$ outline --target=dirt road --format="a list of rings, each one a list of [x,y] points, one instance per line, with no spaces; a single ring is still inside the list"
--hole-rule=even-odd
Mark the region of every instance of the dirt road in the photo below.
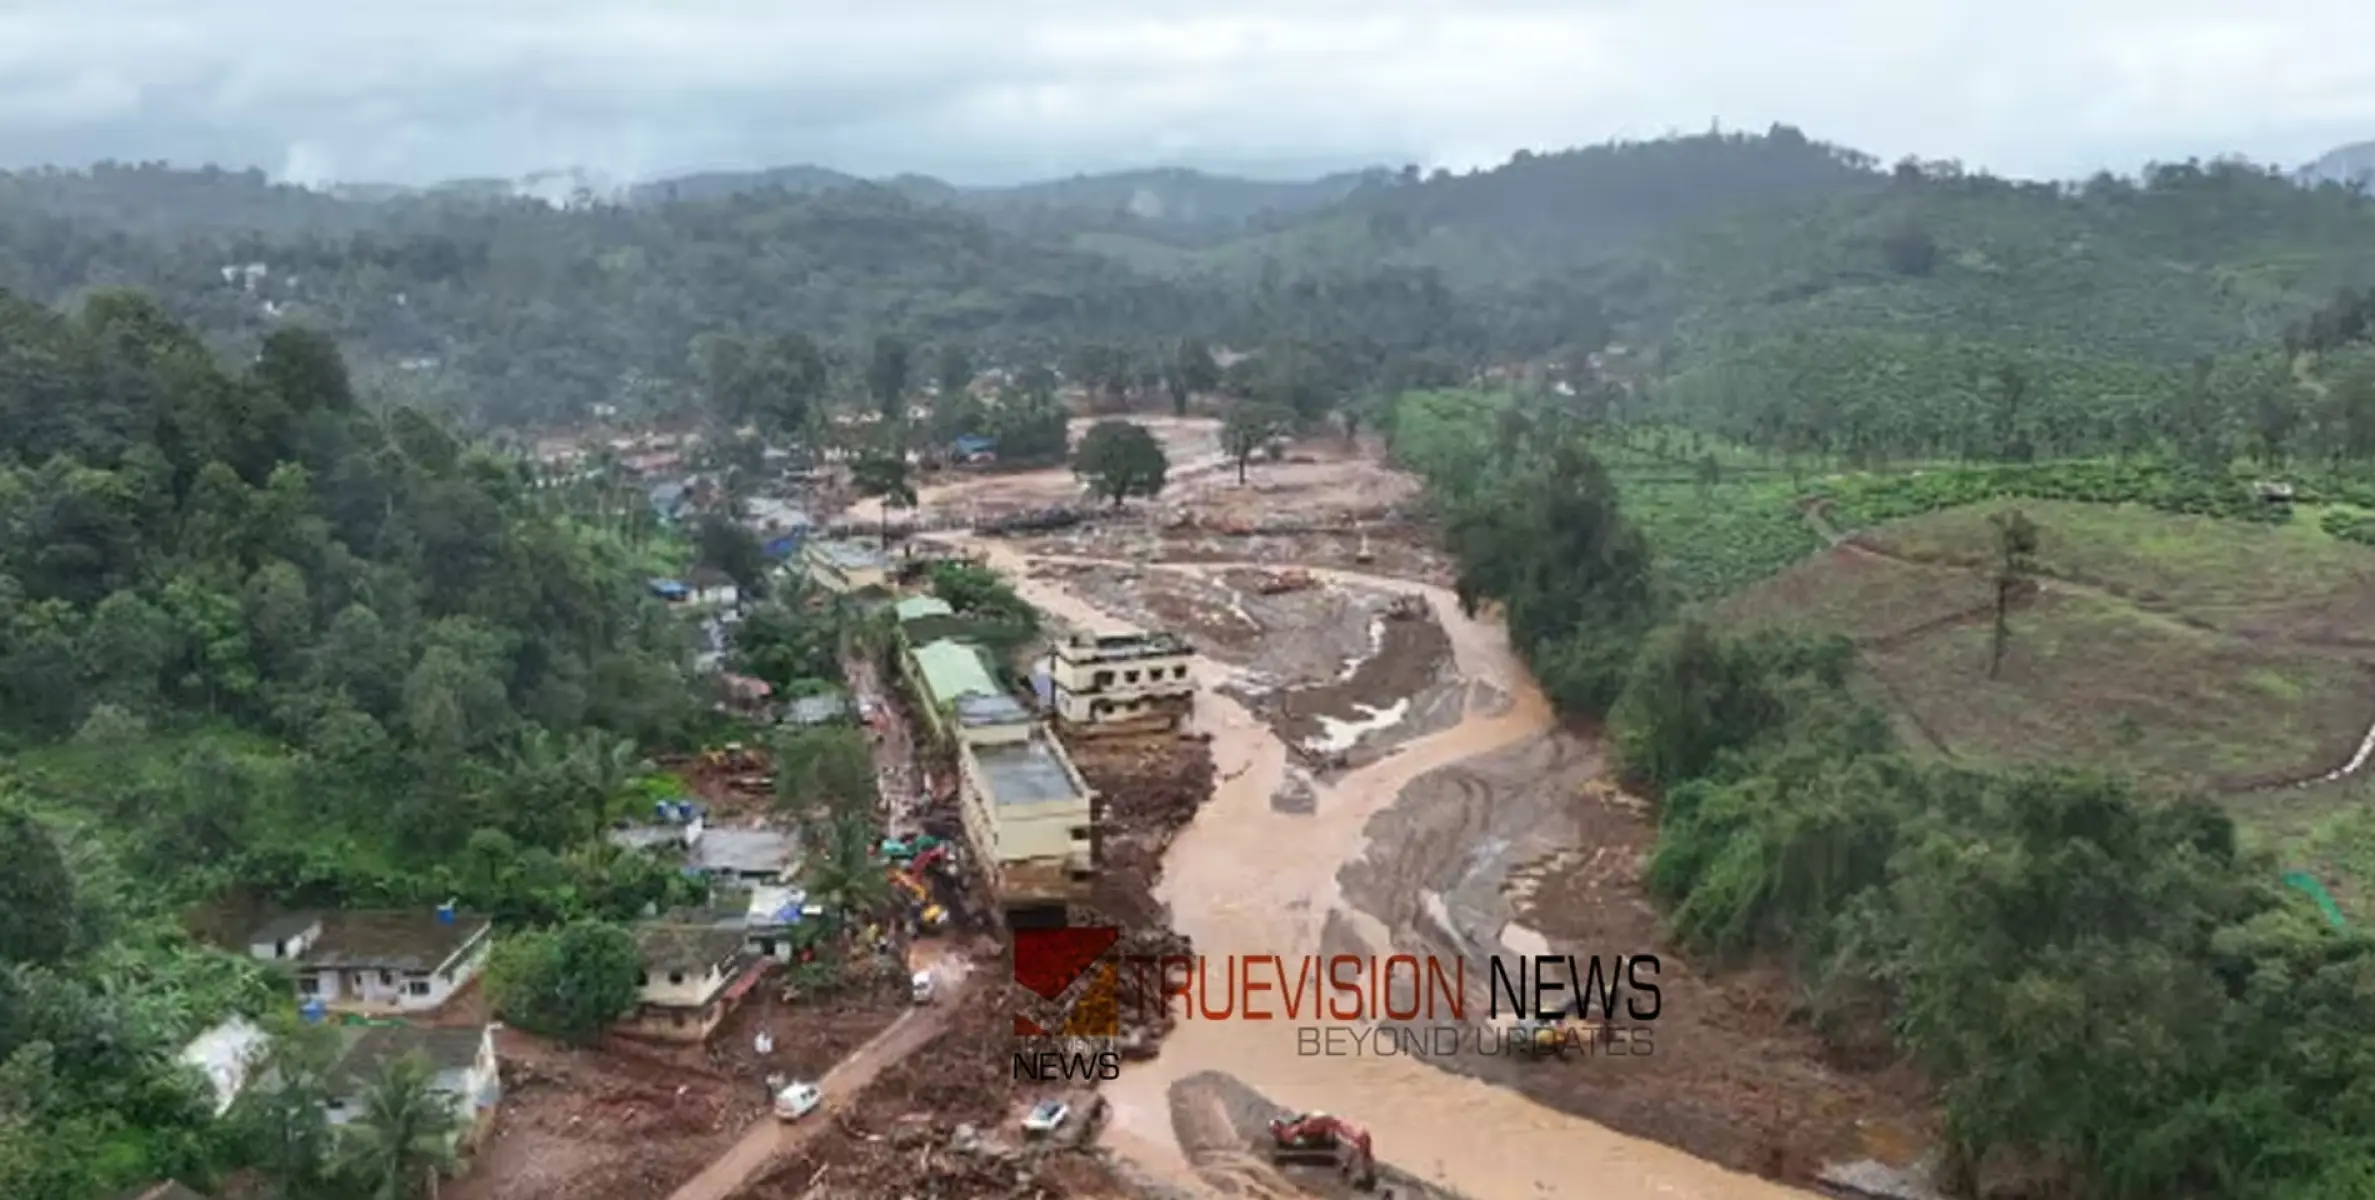
[[[819,1107],[798,1121],[786,1123],[767,1115],[724,1155],[670,1195],[670,1200],[727,1200],[778,1158],[797,1150],[839,1111],[849,1105],[885,1068],[922,1047],[940,1033],[966,992],[964,976],[956,973],[935,1005],[911,1010],[828,1072],[819,1083],[823,1096]]]

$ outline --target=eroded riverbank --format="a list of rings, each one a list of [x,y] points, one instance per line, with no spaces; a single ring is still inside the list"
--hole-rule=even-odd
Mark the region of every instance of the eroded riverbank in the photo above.
[[[1592,757],[1587,747],[1553,741],[1549,707],[1511,655],[1497,626],[1465,616],[1448,591],[1325,571],[1332,580],[1420,594],[1446,636],[1464,702],[1456,725],[1411,740],[1382,759],[1333,779],[1310,780],[1308,809],[1273,805],[1290,772],[1290,751],[1269,723],[1217,686],[1199,696],[1195,725],[1212,736],[1220,783],[1206,809],[1169,849],[1160,895],[1203,955],[1310,954],[1355,943],[1367,948],[1430,949],[1409,908],[1362,894],[1440,873],[1423,852],[1410,867],[1402,859],[1463,835],[1378,822],[1422,776],[1500,752],[1539,744],[1568,755],[1588,783]],[[1186,1166],[1238,1195],[1284,1184],[1249,1143],[1244,1158],[1216,1164],[1210,1104],[1192,1095],[1220,1078],[1281,1109],[1330,1111],[1357,1119],[1373,1133],[1379,1160],[1415,1178],[1471,1196],[1719,1197],[1731,1200],[1808,1194],[1536,1103],[1513,1090],[1404,1056],[1306,1056],[1289,1024],[1189,1020],[1171,1033],[1158,1060],[1130,1066],[1106,1091],[1114,1106],[1112,1148],[1167,1173]],[[993,562],[1044,610],[1085,627],[1112,630],[1130,627],[1053,577],[1032,578],[1032,562],[1012,548],[985,544]],[[1583,830],[1533,829],[1543,856],[1571,850]],[[1206,657],[1199,667],[1214,686],[1240,681],[1245,668]],[[1479,891],[1501,888],[1481,875],[1448,888],[1474,908]],[[1201,564],[1152,569],[1210,573],[1228,565]],[[1447,808],[1419,791],[1413,803],[1429,813]],[[1503,806],[1554,809],[1552,798]],[[1545,1070],[1590,1070],[1591,1066],[1543,1064]],[[1755,1156],[1714,1151],[1729,1161]]]

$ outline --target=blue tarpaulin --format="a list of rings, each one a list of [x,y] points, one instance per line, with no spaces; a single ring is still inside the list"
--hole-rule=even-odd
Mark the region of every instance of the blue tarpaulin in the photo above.
[[[679,600],[687,598],[690,594],[690,588],[682,582],[671,579],[652,579],[649,583],[650,589],[655,595],[668,600]]]
[[[798,552],[802,538],[795,534],[772,539],[763,545],[764,552],[768,557],[776,559],[788,559]]]
[[[956,438],[951,444],[952,449],[958,456],[967,456],[994,451],[996,444],[996,439],[984,436],[974,435]]]

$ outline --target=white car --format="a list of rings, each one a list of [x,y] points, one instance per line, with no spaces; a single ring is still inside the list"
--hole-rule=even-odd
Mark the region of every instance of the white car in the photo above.
[[[1040,1102],[1031,1109],[1022,1122],[1025,1132],[1036,1135],[1049,1134],[1062,1126],[1069,1116],[1069,1106],[1063,1102],[1051,1100]]]
[[[911,976],[911,999],[916,1004],[930,1004],[935,993],[934,978],[930,971],[918,971]]]
[[[796,1082],[787,1086],[777,1093],[773,1102],[774,1112],[779,1119],[787,1121],[797,1120],[817,1108],[821,1101],[821,1090],[814,1083]]]

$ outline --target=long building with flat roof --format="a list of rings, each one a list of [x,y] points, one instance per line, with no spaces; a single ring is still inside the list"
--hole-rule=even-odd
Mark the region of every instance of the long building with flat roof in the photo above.
[[[1093,830],[1096,796],[1057,741],[1037,726],[1025,726],[1021,737],[990,744],[959,742],[960,805],[967,836],[987,869],[995,892],[1006,908],[1048,906],[1086,899],[1095,871]]]
[[[958,760],[960,814],[968,840],[1002,906],[1011,910],[1053,907],[1085,898],[1095,873],[1095,794],[1032,708],[1004,689],[984,649],[969,641],[946,637],[909,646],[904,657],[908,677],[932,732],[953,746]],[[898,606],[901,617],[926,621],[947,616],[944,605],[914,597]]]

